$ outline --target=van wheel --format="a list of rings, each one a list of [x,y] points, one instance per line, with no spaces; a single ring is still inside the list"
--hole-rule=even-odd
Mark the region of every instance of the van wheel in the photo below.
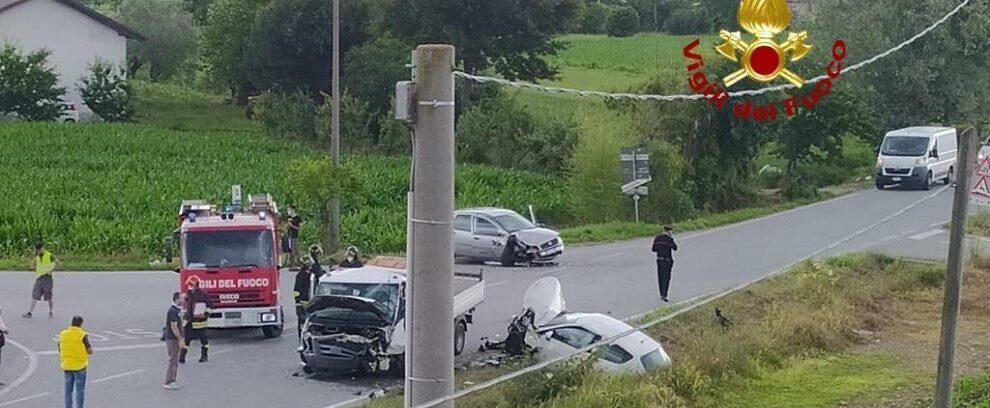
[[[922,189],[925,190],[930,190],[933,183],[933,175],[931,171],[930,170],[927,174],[927,175],[922,184]]]
[[[955,168],[951,167],[950,168],[947,175],[942,181],[943,181],[945,185],[949,185],[953,182],[954,176],[954,169]]]
[[[466,339],[466,333],[467,329],[466,322],[461,320],[457,322],[455,327],[454,338],[454,355],[460,355],[463,351],[465,347]]]

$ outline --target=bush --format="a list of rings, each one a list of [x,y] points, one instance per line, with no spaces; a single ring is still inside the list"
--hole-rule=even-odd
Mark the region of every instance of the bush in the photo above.
[[[699,10],[689,7],[675,10],[671,14],[666,22],[664,23],[663,30],[669,34],[680,35],[695,34],[702,33],[708,30],[709,25],[704,15]]]
[[[342,152],[347,151],[354,153],[372,151],[377,143],[377,136],[374,132],[374,128],[377,124],[377,120],[368,103],[345,92],[341,97],[340,118],[340,140]],[[320,142],[329,145],[332,139],[332,100],[328,99],[316,109],[316,133]]]
[[[618,37],[628,37],[633,35],[639,30],[639,16],[634,8],[627,6],[621,6],[615,8],[609,12],[605,26],[606,31],[609,36]]]
[[[115,69],[109,64],[98,61],[89,66],[91,76],[80,79],[80,90],[84,102],[94,113],[104,120],[110,122],[129,122],[133,120],[134,109],[130,84],[123,75],[122,69]]]
[[[579,32],[589,34],[601,34],[605,33],[605,27],[609,12],[609,8],[599,2],[588,2],[581,10],[578,19],[578,28]]]
[[[0,115],[13,114],[22,119],[32,121],[49,121],[58,119],[65,108],[61,104],[65,89],[57,86],[58,79],[54,69],[47,65],[47,59],[50,54],[48,50],[41,50],[26,54],[21,54],[13,45],[7,44],[0,51]]]
[[[178,0],[125,0],[120,5],[120,17],[122,22],[142,33],[146,38],[142,40],[127,40],[129,73],[133,77],[141,67],[147,66],[150,79],[154,81],[162,81],[170,79],[186,61],[196,53],[196,27],[192,15],[184,9],[182,1]]]
[[[255,118],[261,122],[269,135],[273,136],[311,141],[317,141],[318,137],[316,120],[317,116],[316,107],[312,99],[302,91],[289,94],[282,94],[274,92],[266,92],[259,96],[254,108]]]
[[[563,171],[577,138],[576,131],[572,125],[557,119],[552,119],[546,122],[536,120],[510,97],[500,94],[483,101],[462,115],[457,128],[458,159],[464,162],[495,165],[501,167],[543,172],[559,173]]]
[[[386,36],[381,37],[353,49],[346,56],[343,80],[345,89],[355,97],[368,103],[370,109],[375,115],[380,114],[389,108],[395,83],[409,77],[409,71],[406,65],[409,61],[411,47],[403,42]]]

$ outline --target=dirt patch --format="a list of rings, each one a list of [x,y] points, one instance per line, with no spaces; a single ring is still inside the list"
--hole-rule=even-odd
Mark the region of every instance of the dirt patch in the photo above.
[[[889,316],[896,316],[893,320],[884,325],[882,330],[872,333],[872,338],[866,344],[853,348],[854,352],[882,353],[896,356],[902,360],[906,368],[921,372],[926,380],[907,387],[901,387],[889,395],[874,397],[851,403],[848,407],[865,408],[903,408],[928,407],[932,405],[941,324],[943,288],[920,290],[889,304]],[[958,340],[955,369],[956,376],[974,374],[987,370],[990,366],[990,313],[990,270],[970,265],[965,272],[961,312],[957,335]]]

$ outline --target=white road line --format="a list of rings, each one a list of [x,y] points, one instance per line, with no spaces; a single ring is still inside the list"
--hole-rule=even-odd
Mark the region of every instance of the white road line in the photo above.
[[[24,382],[33,375],[33,373],[37,370],[38,364],[37,354],[32,350],[20,343],[8,338],[5,342],[12,344],[26,354],[29,360],[27,369],[12,383],[0,390],[0,397],[8,393]]]
[[[145,369],[138,369],[140,370],[135,370],[119,374],[113,375],[92,381],[93,384],[95,384],[107,381],[124,377],[140,373],[145,371]]]
[[[895,239],[899,236],[897,235],[892,235],[887,237],[886,237],[881,240],[881,242],[885,242],[890,240]]]
[[[931,225],[928,226],[932,228],[939,227],[943,227],[950,222],[951,222],[951,219],[946,219],[946,220],[931,224]]]
[[[93,352],[114,351],[132,350],[141,349],[147,349],[163,347],[165,342],[159,342],[157,343],[151,343],[143,344],[108,347],[97,347],[93,348]],[[36,353],[39,356],[51,356],[58,355],[58,350],[49,350]]]
[[[492,283],[490,284],[486,284],[486,288],[491,288],[503,285],[507,283],[507,281],[502,281],[500,282]]]
[[[917,234],[910,237],[910,239],[915,240],[923,240],[943,233],[945,231],[940,229],[935,229],[929,231]]]
[[[802,210],[808,209],[860,195],[868,190],[861,191],[844,195],[830,199],[802,206],[756,218],[736,223],[714,228],[685,235],[681,240],[687,240],[700,237],[714,233],[762,221],[793,213]]]
[[[45,392],[13,400],[2,403],[0,403],[0,407],[13,405],[19,403],[39,398],[46,396],[50,394],[49,392]]]

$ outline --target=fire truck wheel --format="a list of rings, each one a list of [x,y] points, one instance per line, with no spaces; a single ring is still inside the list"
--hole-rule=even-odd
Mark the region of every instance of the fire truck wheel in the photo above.
[[[283,323],[278,325],[270,326],[262,326],[262,329],[264,337],[270,339],[279,337],[282,335],[284,328],[284,320]],[[284,314],[280,307],[279,314],[284,317]]]

